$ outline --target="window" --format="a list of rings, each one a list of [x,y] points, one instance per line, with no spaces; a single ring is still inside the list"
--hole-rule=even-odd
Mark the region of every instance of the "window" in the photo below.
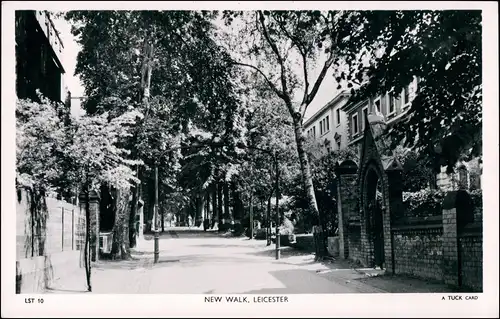
[[[388,102],[387,100],[388,109],[387,114],[390,115],[395,113],[395,105],[396,97],[394,96],[394,92],[391,90],[387,95]]]
[[[322,135],[329,131],[329,116],[326,116],[325,118],[320,121],[320,135]]]
[[[402,107],[404,108],[409,106],[411,101],[410,100],[410,85],[408,85],[404,87],[402,93]]]
[[[337,125],[340,125],[341,120],[340,115],[340,110],[338,107],[336,110],[336,121]]]
[[[382,113],[381,110],[381,99],[382,98],[378,97],[374,100],[374,111],[377,113]]]
[[[358,122],[358,114],[354,114],[352,117],[352,134],[353,136],[357,135],[359,131]]]
[[[363,131],[365,129],[365,125],[368,115],[368,106],[365,106],[362,110],[362,127]]]
[[[316,134],[315,125],[312,129],[312,137],[315,138],[316,136]]]
[[[341,138],[339,137],[340,138],[336,138],[337,149],[340,149],[341,147]]]

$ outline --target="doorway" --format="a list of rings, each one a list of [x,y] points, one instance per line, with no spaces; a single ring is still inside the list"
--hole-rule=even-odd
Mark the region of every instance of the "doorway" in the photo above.
[[[384,245],[383,212],[383,197],[382,180],[377,173],[375,169],[369,169],[369,170],[366,176],[366,187],[365,214],[367,222],[367,230],[370,248],[373,253],[371,256],[370,260],[371,267],[384,269],[385,258]]]

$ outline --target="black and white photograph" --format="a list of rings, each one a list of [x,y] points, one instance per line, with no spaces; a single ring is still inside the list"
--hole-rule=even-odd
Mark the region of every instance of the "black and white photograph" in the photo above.
[[[254,316],[386,316],[445,315],[498,317],[498,203],[498,4],[494,2],[448,2],[426,8],[431,2],[412,7],[411,2],[313,2],[166,2],[73,2],[10,2],[2,21],[2,57],[2,305],[9,295],[10,308],[1,317],[46,316],[50,309],[59,308],[53,315],[65,317],[100,314],[114,316],[128,315],[155,317]]]

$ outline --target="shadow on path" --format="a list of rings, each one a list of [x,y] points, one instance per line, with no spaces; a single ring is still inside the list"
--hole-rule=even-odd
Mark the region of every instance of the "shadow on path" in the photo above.
[[[355,293],[357,291],[347,286],[335,283],[325,278],[316,275],[315,271],[299,269],[292,269],[288,270],[283,270],[271,271],[268,273],[281,282],[286,287],[282,288],[266,288],[244,292],[250,294],[320,294],[343,293]]]
[[[46,288],[45,291],[47,293],[91,293],[87,290],[83,289],[70,289],[52,288]]]

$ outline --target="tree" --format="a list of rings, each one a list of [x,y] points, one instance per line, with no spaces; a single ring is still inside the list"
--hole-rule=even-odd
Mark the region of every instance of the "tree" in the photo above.
[[[128,131],[140,114],[136,112],[127,113],[117,118],[110,118],[105,114],[94,117],[85,116],[78,119],[72,119],[64,105],[52,102],[40,95],[40,103],[27,100],[18,100],[16,112],[16,181],[18,185],[27,189],[30,196],[30,208],[32,224],[39,234],[38,253],[43,254],[47,212],[44,198],[50,190],[69,187],[82,189],[87,197],[86,222],[87,226],[84,253],[88,288],[91,292],[90,267],[90,220],[88,202],[89,191],[96,189],[103,183],[108,183],[119,189],[126,189],[129,185],[129,181],[135,179],[133,170],[129,167],[140,163],[126,159],[127,151],[119,146],[120,139],[128,135]]]
[[[66,141],[64,123],[59,116],[62,106],[47,99],[40,94],[38,95],[39,102],[28,100],[16,100],[16,186],[27,190],[29,202],[29,220],[31,224],[31,250],[32,256],[45,254],[46,222],[48,215],[45,198],[49,192],[54,191],[61,185],[64,178],[65,152],[64,148]]]
[[[186,11],[72,11],[64,15],[73,25],[72,31],[83,48],[78,55],[76,72],[83,81],[88,101],[84,106],[89,114],[100,114],[107,111],[114,115],[119,115],[131,108],[144,113],[144,118],[138,122],[134,133],[124,144],[131,152],[131,158],[144,160],[145,166],[139,168],[138,178],[150,182],[151,169],[156,163],[161,164],[164,176],[175,177],[180,171],[179,163],[183,152],[167,152],[168,149],[183,146],[190,141],[190,130],[199,128],[213,133],[214,138],[231,135],[234,130],[234,115],[237,105],[232,83],[224,52],[212,39],[213,29],[211,22],[213,14],[209,12]],[[135,216],[135,204],[139,196],[139,185],[135,185],[131,217]],[[176,182],[176,178],[170,178],[160,187],[169,187]],[[145,203],[145,207],[151,207],[150,203]],[[154,188],[145,186],[146,190]]]
[[[265,81],[269,87],[284,103],[288,111],[293,125],[296,145],[303,180],[310,209],[320,219],[309,161],[304,149],[305,137],[303,129],[303,121],[306,110],[314,99],[327,72],[340,57],[342,50],[349,42],[347,37],[352,34],[352,30],[355,26],[355,14],[347,12],[293,11],[273,11],[231,12],[225,11],[224,16],[226,23],[230,24],[235,18],[239,18],[243,23],[243,31],[232,45],[237,48],[237,43],[241,43],[240,47],[242,52],[239,57],[233,56],[232,60],[235,66],[245,67],[259,74]],[[310,76],[313,65],[321,68],[318,76],[312,83]],[[253,64],[242,60],[241,56],[257,63]],[[302,68],[302,72],[295,72],[296,65]],[[320,220],[318,225],[322,224]]]
[[[351,56],[344,61],[349,67],[350,73],[344,80],[350,84],[363,81],[358,89],[353,90],[353,102],[392,90],[399,92],[416,77],[418,78],[418,93],[412,102],[406,118],[388,130],[394,146],[400,143],[418,153],[424,153],[432,160],[436,159],[434,167],[438,172],[441,166],[447,166],[448,173],[452,171],[455,164],[463,156],[469,158],[481,155],[482,112],[481,41],[482,37],[481,20],[481,11],[453,10],[440,11],[365,11],[360,16],[362,31],[358,35],[351,38],[352,43],[359,48],[363,48],[363,52],[356,51],[359,56]]]
[[[77,119],[74,123],[71,138],[72,143],[66,148],[67,155],[71,160],[74,176],[77,180],[81,181],[83,192],[87,198],[86,203],[86,221],[85,260],[88,290],[91,291],[90,244],[91,240],[98,240],[97,238],[91,239],[90,234],[89,195],[92,190],[99,189],[102,184],[111,185],[117,192],[129,190],[132,182],[138,181],[132,168],[142,163],[127,159],[128,151],[120,146],[120,140],[130,135],[130,131],[137,118],[143,115],[136,112],[128,112],[118,117],[110,118],[107,113],[96,116],[84,116]],[[118,243],[119,254],[126,258],[127,249],[125,237],[129,234],[121,227],[127,223],[115,223],[114,232],[114,241]],[[116,214],[116,219],[126,219],[128,212],[118,206]]]

